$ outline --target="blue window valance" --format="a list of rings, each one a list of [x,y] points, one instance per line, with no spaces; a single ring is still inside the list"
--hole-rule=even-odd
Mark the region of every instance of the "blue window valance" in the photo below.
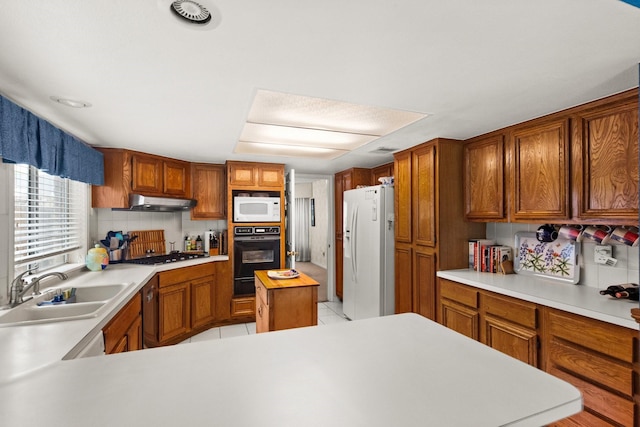
[[[96,185],[104,185],[104,163],[102,153],[90,147],[77,139],[17,105],[4,97],[0,96],[0,155],[5,163],[18,163],[31,165],[52,175],[63,177],[78,181]]]

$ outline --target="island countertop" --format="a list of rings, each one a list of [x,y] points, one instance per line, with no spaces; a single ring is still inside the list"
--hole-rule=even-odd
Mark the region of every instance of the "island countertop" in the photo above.
[[[259,270],[255,272],[255,276],[259,279],[266,289],[274,289],[298,287],[313,286],[319,286],[319,283],[304,273],[299,273],[299,276],[294,278],[277,279],[273,279],[268,276],[268,270]]]
[[[374,427],[379,426],[540,426],[579,412],[582,407],[581,395],[577,389],[565,382],[415,314],[401,314],[338,324],[303,328],[112,355],[65,361],[0,387],[0,408],[4,425],[35,426],[179,425],[202,426],[320,426],[343,425]]]

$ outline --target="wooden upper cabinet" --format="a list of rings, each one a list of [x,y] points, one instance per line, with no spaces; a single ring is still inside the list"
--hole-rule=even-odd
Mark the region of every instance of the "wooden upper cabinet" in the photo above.
[[[133,154],[131,157],[133,173],[133,177],[131,185],[132,191],[142,193],[162,193],[163,189],[163,164],[161,159],[155,156],[140,154]]]
[[[412,187],[412,155],[411,151],[404,151],[394,155],[394,171],[395,175],[394,186],[394,196],[395,228],[395,242],[412,243],[412,211],[411,207]]]
[[[163,193],[169,195],[181,197],[186,197],[189,195],[190,173],[190,163],[176,160],[163,160]]]
[[[129,194],[136,193],[152,196],[161,196],[185,198],[190,196],[191,190],[190,163],[178,160],[128,150],[118,149],[101,148],[104,158],[105,181],[103,186],[92,185],[92,208],[129,208]]]
[[[197,200],[197,205],[191,211],[191,219],[224,219],[226,216],[226,190],[225,169],[225,165],[218,165],[197,163],[192,165],[191,170],[192,176],[193,198]]]
[[[577,215],[581,220],[606,219],[607,223],[638,223],[638,113],[637,94],[624,102],[606,106],[579,114],[574,124],[573,166],[576,191]]]
[[[229,161],[227,162],[229,178],[229,185],[232,187],[246,187],[259,189],[265,187],[276,187],[282,189],[284,185],[284,165],[280,164],[258,163]]]
[[[569,218],[569,163],[568,119],[563,119],[549,122],[517,128],[513,132],[513,175],[512,220],[533,222],[543,220],[565,220]]]
[[[394,176],[394,162],[381,165],[372,169],[371,170],[371,185],[380,185],[379,178],[383,177],[387,177]]]
[[[504,168],[504,138],[503,134],[499,134],[474,140],[465,144],[464,149],[464,174],[465,216],[466,220],[489,221],[501,221],[505,219]]]
[[[434,247],[436,243],[436,232],[435,228],[436,220],[436,193],[435,189],[436,185],[436,145],[433,143],[417,149],[412,152],[412,208],[414,239],[416,244]]]
[[[190,171],[189,163],[181,161],[140,153],[132,153],[131,157],[133,174],[131,186],[133,192],[145,194],[159,194],[178,197],[189,197]]]

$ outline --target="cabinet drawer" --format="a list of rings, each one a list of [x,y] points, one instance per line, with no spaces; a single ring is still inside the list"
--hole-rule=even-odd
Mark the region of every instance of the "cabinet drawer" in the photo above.
[[[204,264],[181,268],[159,273],[159,286],[160,288],[207,276],[213,276],[215,272],[215,267],[214,263],[206,263]]]
[[[595,351],[629,363],[634,362],[634,342],[637,332],[626,328],[562,312],[549,310],[548,313],[548,329],[549,335],[571,342]]]
[[[440,293],[441,297],[449,299],[473,308],[478,308],[478,296],[479,292],[475,289],[446,280],[440,280]]]
[[[609,419],[624,426],[630,426],[634,425],[634,417],[635,407],[634,402],[602,389],[592,384],[556,368],[551,368],[549,373],[573,385],[580,390],[583,396],[584,407]]]
[[[248,297],[244,298],[236,298],[232,299],[231,304],[231,317],[240,317],[251,316],[255,315],[255,297]]]
[[[517,324],[533,329],[537,329],[537,309],[535,305],[506,298],[487,294],[483,294],[482,299],[482,304],[487,314],[491,314]]]
[[[633,369],[600,356],[596,354],[558,343],[552,342],[549,349],[550,355],[550,359],[553,364],[565,370],[590,379],[595,382],[611,389],[616,390],[630,397],[633,395]]]

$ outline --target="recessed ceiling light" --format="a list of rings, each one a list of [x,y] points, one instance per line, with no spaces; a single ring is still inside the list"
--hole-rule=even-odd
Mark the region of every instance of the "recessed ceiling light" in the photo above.
[[[91,104],[87,102],[83,101],[57,97],[55,96],[51,96],[50,99],[56,102],[69,107],[76,108],[86,108],[91,107]]]

